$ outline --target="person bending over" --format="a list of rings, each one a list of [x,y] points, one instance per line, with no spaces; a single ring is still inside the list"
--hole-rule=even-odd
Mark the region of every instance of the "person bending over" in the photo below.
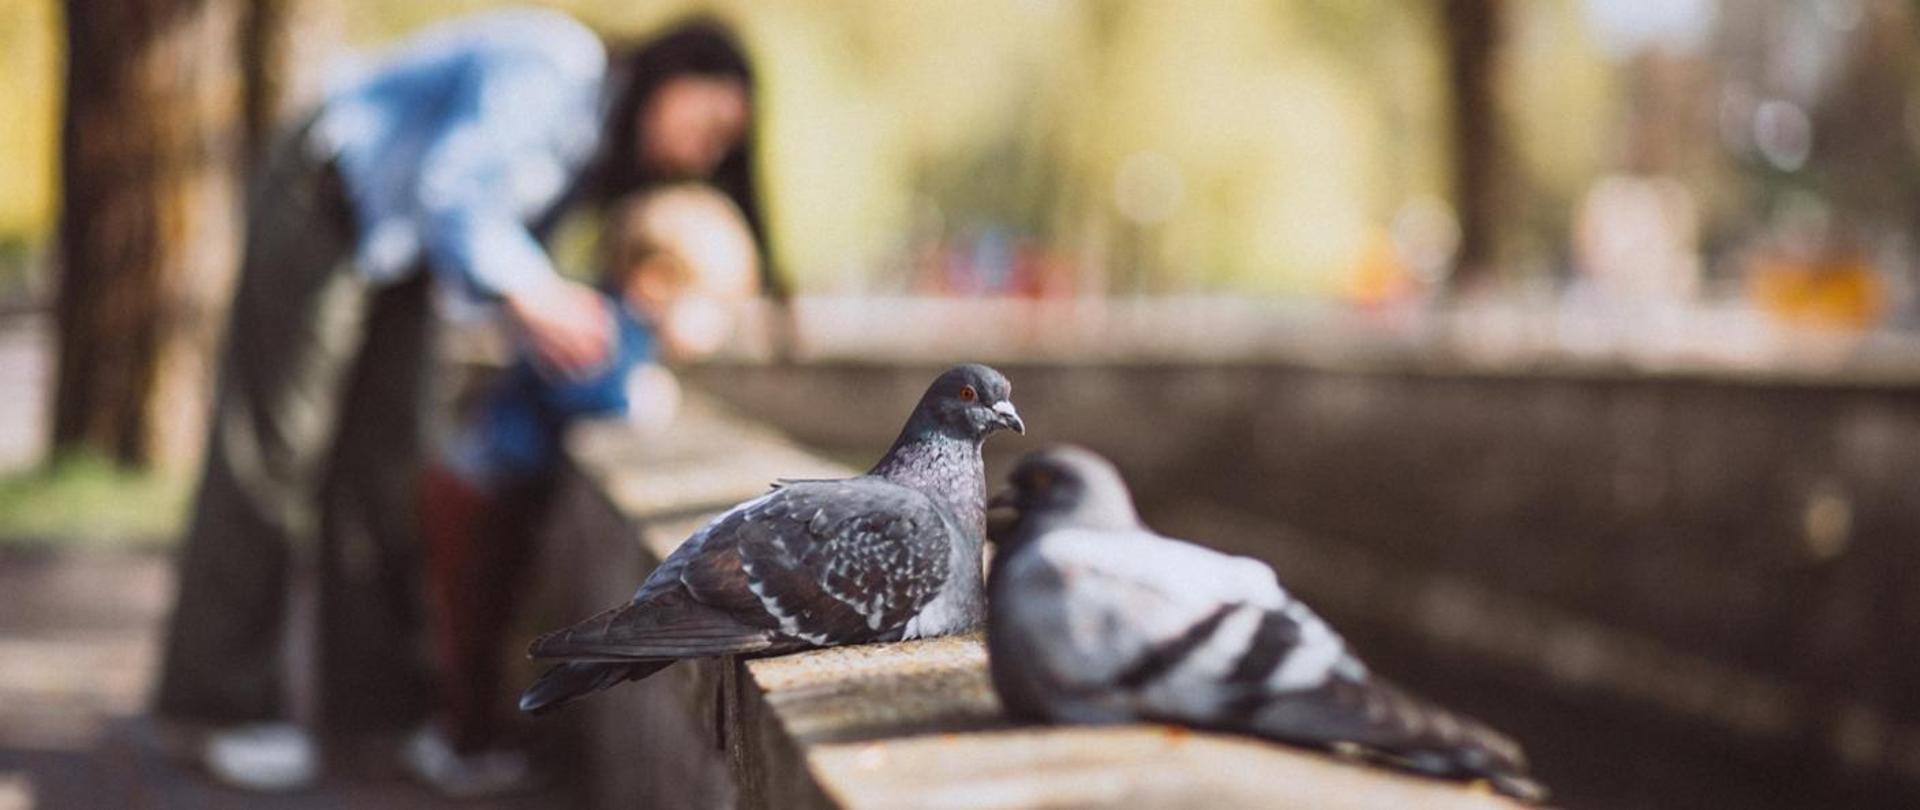
[[[599,209],[640,190],[700,179],[728,192],[759,231],[753,180],[753,83],[744,53],[722,26],[701,20],[681,25],[628,55],[609,55],[599,36],[559,12],[513,9],[438,24],[404,41],[361,77],[340,83],[313,114],[277,139],[252,177],[242,264],[230,313],[202,481],[178,558],[178,590],[154,695],[158,738],[229,784],[252,789],[289,789],[311,784],[320,775],[320,739],[351,735],[362,743],[412,728],[429,712],[433,677],[420,640],[419,554],[413,516],[436,360],[432,302],[463,299],[499,315],[551,376],[589,376],[613,357],[620,332],[596,291],[557,275],[542,240],[566,212]]]

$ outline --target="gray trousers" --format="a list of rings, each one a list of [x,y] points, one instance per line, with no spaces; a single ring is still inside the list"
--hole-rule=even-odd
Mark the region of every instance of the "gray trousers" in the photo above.
[[[354,265],[351,219],[334,171],[303,148],[304,134],[283,140],[259,172],[249,197],[247,241],[228,328],[201,486],[178,560],[178,596],[167,637],[155,709],[167,719],[206,725],[285,719],[332,730],[394,727],[419,721],[429,704],[427,658],[420,636],[419,557],[414,518],[433,354],[428,280],[424,271],[395,286],[372,287]]]

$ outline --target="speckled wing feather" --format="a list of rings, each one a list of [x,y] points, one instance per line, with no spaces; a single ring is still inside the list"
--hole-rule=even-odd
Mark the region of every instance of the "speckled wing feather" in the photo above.
[[[938,593],[948,578],[953,525],[923,493],[879,479],[865,477],[845,480],[795,482],[730,510],[693,536],[648,578],[630,603],[536,640],[530,651],[534,657],[613,661],[784,651],[804,647],[891,639]]]
[[[739,562],[738,573],[724,578],[698,575],[716,568],[693,569],[683,578],[689,588],[706,599],[726,598],[743,602],[741,587],[756,598],[761,611],[776,622],[783,635],[822,645],[896,639],[903,628],[947,584],[956,531],[951,520],[923,493],[872,476],[844,480],[793,482],[772,493],[740,520],[729,537]]]

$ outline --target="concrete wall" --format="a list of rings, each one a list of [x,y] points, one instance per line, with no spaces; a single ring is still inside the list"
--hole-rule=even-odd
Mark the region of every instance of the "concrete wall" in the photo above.
[[[1004,474],[1009,456],[1049,441],[1079,441],[1114,456],[1135,484],[1151,523],[1275,561],[1285,582],[1332,613],[1379,660],[1500,722],[1552,738],[1534,748],[1587,761],[1558,775],[1591,790],[1596,806],[1678,806],[1689,790],[1722,801],[1751,789],[1755,801],[1882,800],[1905,807],[1920,769],[1920,660],[1910,642],[1920,631],[1920,500],[1907,494],[1920,470],[1920,385],[1825,385],[1789,378],[1625,375],[1575,368],[1518,374],[1247,364],[1003,364],[1032,435],[991,444],[990,474]],[[704,367],[691,375],[699,387],[855,465],[870,462],[937,366],[825,364],[796,367]],[[1762,776],[1728,778],[1726,762],[1761,769]],[[1661,735],[1675,747],[1637,743],[1643,734]]]

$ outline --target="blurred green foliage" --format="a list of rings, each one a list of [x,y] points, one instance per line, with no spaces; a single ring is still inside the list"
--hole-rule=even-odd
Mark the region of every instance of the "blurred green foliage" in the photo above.
[[[765,178],[780,257],[805,288],[825,292],[898,290],[909,285],[913,251],[924,244],[986,232],[1047,246],[1087,265],[1109,266],[1121,290],[1315,293],[1337,290],[1398,209],[1411,200],[1447,198],[1446,102],[1436,21],[1429,5],[1389,0],[1224,0],[1202,3],[999,0],[793,0],[770,4],[751,0],[561,0],[553,3],[613,38],[640,37],[682,15],[708,11],[739,25],[759,64],[763,83]],[[1516,2],[1509,79],[1517,144],[1540,210],[1562,211],[1609,156],[1606,129],[1590,123],[1612,104],[1609,68],[1586,42],[1576,0]],[[0,107],[15,113],[0,122],[0,231],[39,244],[48,229],[57,114],[58,13],[54,0],[0,0]],[[434,20],[502,5],[498,0],[307,0],[321,7],[349,48],[367,52]],[[1542,221],[1543,239],[1563,240],[1565,222]]]
[[[190,488],[185,478],[129,471],[102,459],[78,456],[58,460],[44,467],[0,477],[0,545],[87,545],[156,546],[168,544],[177,536],[185,516]]]

